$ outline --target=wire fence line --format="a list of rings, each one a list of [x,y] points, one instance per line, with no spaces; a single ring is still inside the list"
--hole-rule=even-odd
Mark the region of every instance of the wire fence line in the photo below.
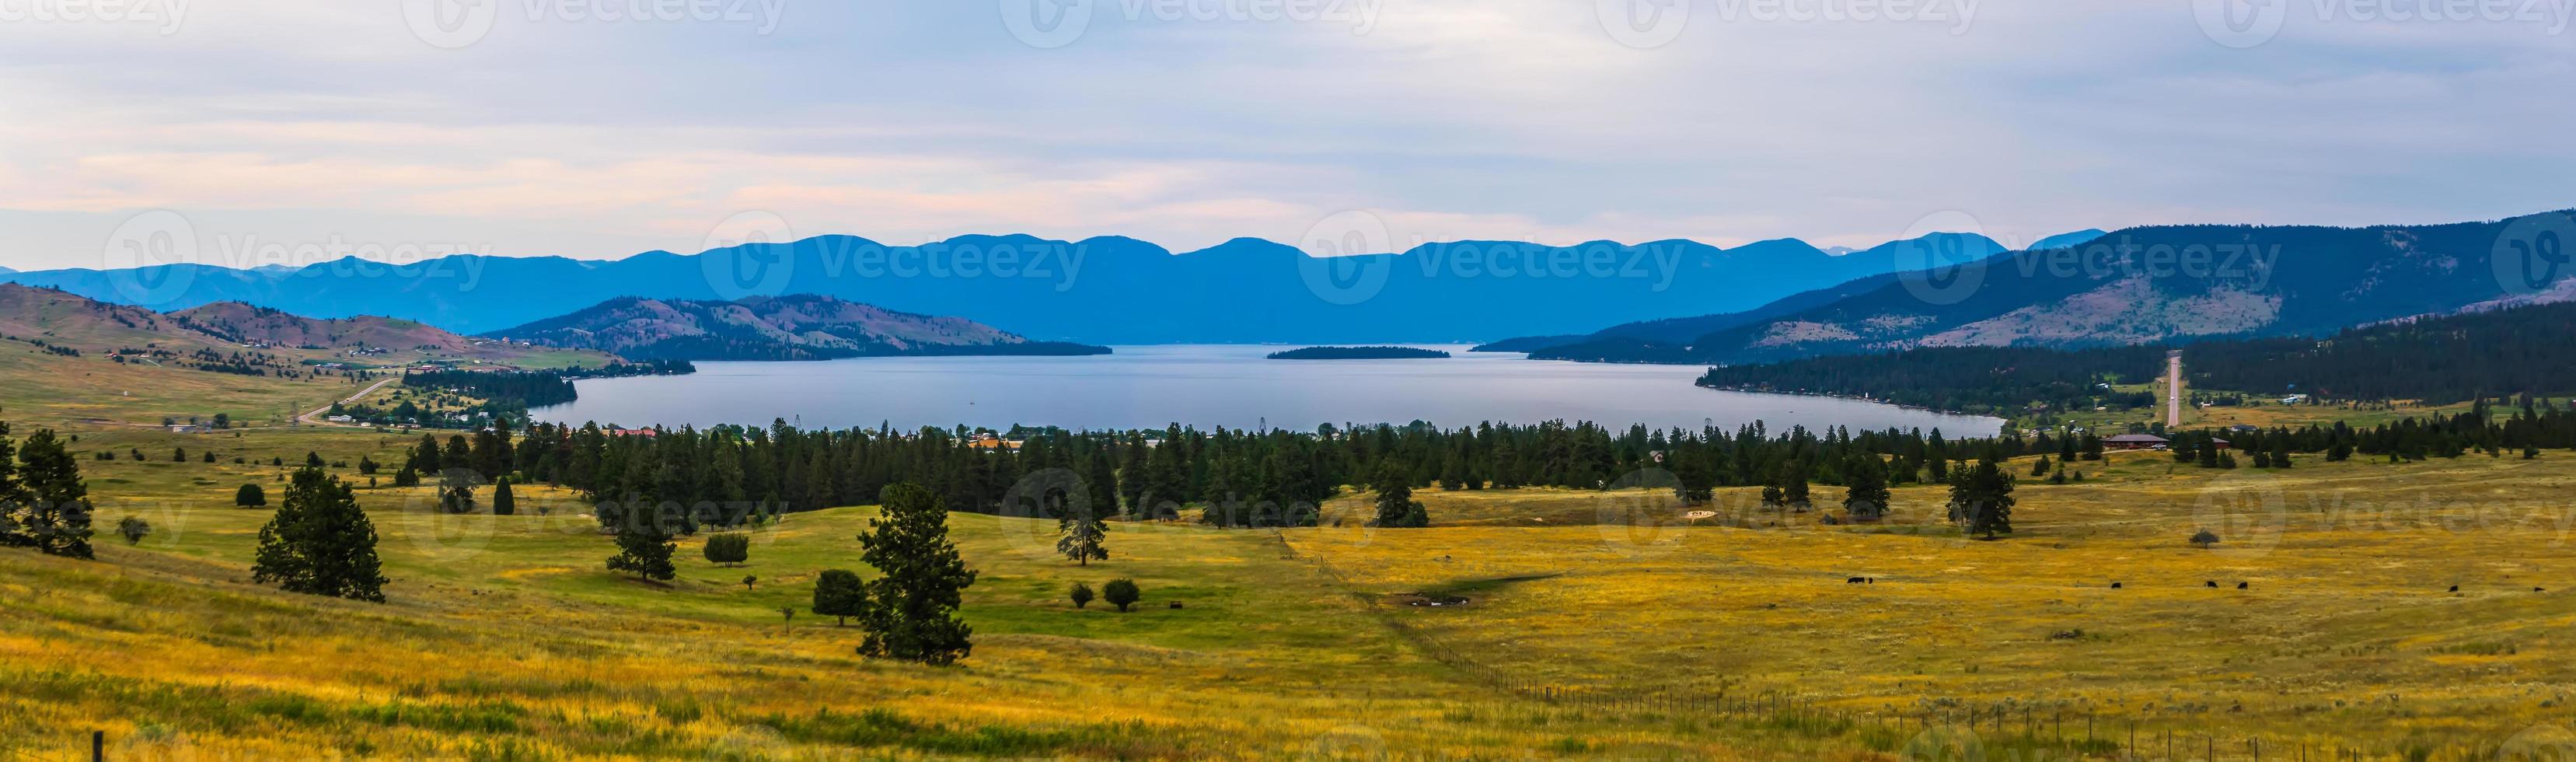
[[[2283,738],[2238,730],[2181,726],[2176,723],[2031,704],[1945,700],[1914,712],[1869,712],[1820,705],[1813,697],[1726,685],[1713,692],[1678,694],[1573,686],[1535,680],[1481,662],[1448,645],[1363,588],[1321,554],[1300,553],[1277,528],[1269,532],[1285,559],[1303,561],[1320,571],[1390,631],[1428,657],[1496,691],[1499,698],[1527,706],[1580,709],[1624,716],[1640,722],[1693,718],[1816,737],[1848,737],[1906,760],[1980,762],[2101,759],[2128,762],[2234,761],[2327,762],[2576,762],[2576,733],[2529,740],[2504,739],[2489,743]]]

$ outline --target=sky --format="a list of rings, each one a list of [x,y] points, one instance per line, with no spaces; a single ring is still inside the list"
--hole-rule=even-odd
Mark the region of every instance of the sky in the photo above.
[[[2576,119],[2573,0],[1804,0],[368,0],[0,0],[0,268],[115,267],[172,255],[227,267],[309,263],[346,254],[401,261],[451,253],[592,258],[833,233],[904,244],[974,233],[1137,237],[1182,252],[1245,236],[1296,242],[1359,220],[1392,249],[1437,240],[1644,241],[1684,237],[1727,246],[1780,237],[1859,247],[1936,229],[1978,231],[2012,245],[2075,229],[2183,222],[2362,224],[2490,219],[2576,205],[2576,157],[2563,133]]]

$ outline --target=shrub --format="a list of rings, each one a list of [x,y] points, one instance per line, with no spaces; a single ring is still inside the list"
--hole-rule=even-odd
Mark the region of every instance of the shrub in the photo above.
[[[2221,538],[2207,529],[2201,529],[2191,536],[2190,543],[2205,549],[2221,542]]]
[[[720,564],[739,564],[748,560],[749,536],[744,533],[711,534],[704,543],[703,554],[708,561]]]
[[[236,491],[235,501],[236,507],[262,507],[267,505],[263,489],[260,485],[245,483]]]
[[[117,532],[131,544],[136,544],[151,532],[151,528],[147,521],[128,515],[120,520],[117,527]]]
[[[1077,581],[1071,586],[1069,597],[1077,609],[1082,609],[1095,598],[1094,591],[1086,584]]]
[[[1132,580],[1121,578],[1112,580],[1104,585],[1102,592],[1106,601],[1116,606],[1120,612],[1127,612],[1133,604],[1141,600],[1141,590]]]

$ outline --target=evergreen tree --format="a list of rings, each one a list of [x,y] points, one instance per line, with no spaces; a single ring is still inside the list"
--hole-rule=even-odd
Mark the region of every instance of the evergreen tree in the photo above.
[[[640,579],[669,580],[675,576],[676,570],[670,558],[675,548],[669,526],[670,521],[659,503],[639,502],[627,506],[622,521],[617,522],[615,540],[618,553],[606,562],[610,570],[633,573]]]
[[[1108,529],[1102,511],[1093,507],[1086,495],[1076,495],[1060,490],[1051,490],[1040,499],[1052,503],[1051,510],[1057,517],[1059,524],[1058,552],[1082,566],[1087,566],[1089,560],[1107,560],[1109,555],[1104,546]]]
[[[9,520],[0,523],[14,525],[15,535],[44,553],[79,558],[92,558],[92,507],[88,500],[85,482],[78,473],[77,459],[65,448],[65,443],[50,429],[40,429],[18,446],[16,476],[0,480],[0,488],[14,492],[15,506],[7,509]],[[12,502],[12,495],[0,492],[0,503]],[[7,481],[15,481],[14,489],[6,488]]]
[[[963,589],[973,583],[977,573],[968,569],[946,533],[947,504],[935,492],[914,483],[888,485],[880,495],[884,516],[871,521],[872,533],[860,536],[863,559],[881,572],[867,587],[872,604],[862,622],[869,632],[859,649],[862,655],[939,665],[951,663],[971,653],[971,629],[956,613]]]
[[[811,610],[816,615],[836,617],[836,626],[846,626],[849,617],[865,617],[869,612],[867,587],[857,574],[848,570],[834,569],[822,572],[816,580]]]
[[[1952,521],[1963,525],[1967,534],[1982,534],[1991,540],[1998,534],[2011,532],[2010,515],[2016,499],[2011,496],[2014,487],[2012,477],[1991,461],[1982,461],[1972,467],[1955,470],[1950,489],[1949,515]]]
[[[1845,469],[1845,481],[1847,492],[1843,505],[1848,515],[1855,519],[1875,520],[1884,516],[1888,510],[1892,494],[1887,485],[1887,466],[1876,454],[1857,453]]]
[[[237,507],[265,507],[267,503],[264,493],[264,489],[261,485],[250,483],[244,483],[237,491],[235,497],[235,503]]]
[[[1378,495],[1376,502],[1376,516],[1372,524],[1379,527],[1400,528],[1415,528],[1427,526],[1427,512],[1421,503],[1412,499],[1411,480],[1396,461],[1389,459],[1381,461],[1376,473],[1374,488]]]
[[[749,559],[750,535],[735,533],[709,535],[703,544],[702,553],[705,559],[713,563],[729,565],[744,563]]]
[[[261,530],[253,570],[256,582],[277,584],[291,592],[383,602],[382,585],[389,580],[382,576],[376,551],[377,533],[348,485],[316,468],[296,472],[275,515]]]
[[[497,480],[494,487],[492,498],[492,514],[498,516],[507,516],[515,514],[515,501],[509,476],[504,476]]]

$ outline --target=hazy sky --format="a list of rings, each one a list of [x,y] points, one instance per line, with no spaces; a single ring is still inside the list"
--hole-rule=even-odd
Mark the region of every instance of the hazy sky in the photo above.
[[[1687,237],[1728,245],[1775,237],[1864,246],[1930,227],[1972,227],[2011,244],[2070,229],[2184,221],[2348,224],[2482,219],[2576,205],[2576,37],[2566,26],[2572,0],[2154,0],[934,0],[312,0],[0,0],[0,266],[28,269],[130,264],[110,250],[139,226],[194,238],[197,260],[238,266],[356,251],[387,259],[452,252],[612,258],[654,248],[691,252],[748,228],[908,243],[971,232],[1133,236],[1185,251],[1243,235],[1291,241],[1347,209],[1381,218],[1397,244],[1468,237],[1563,242]]]

